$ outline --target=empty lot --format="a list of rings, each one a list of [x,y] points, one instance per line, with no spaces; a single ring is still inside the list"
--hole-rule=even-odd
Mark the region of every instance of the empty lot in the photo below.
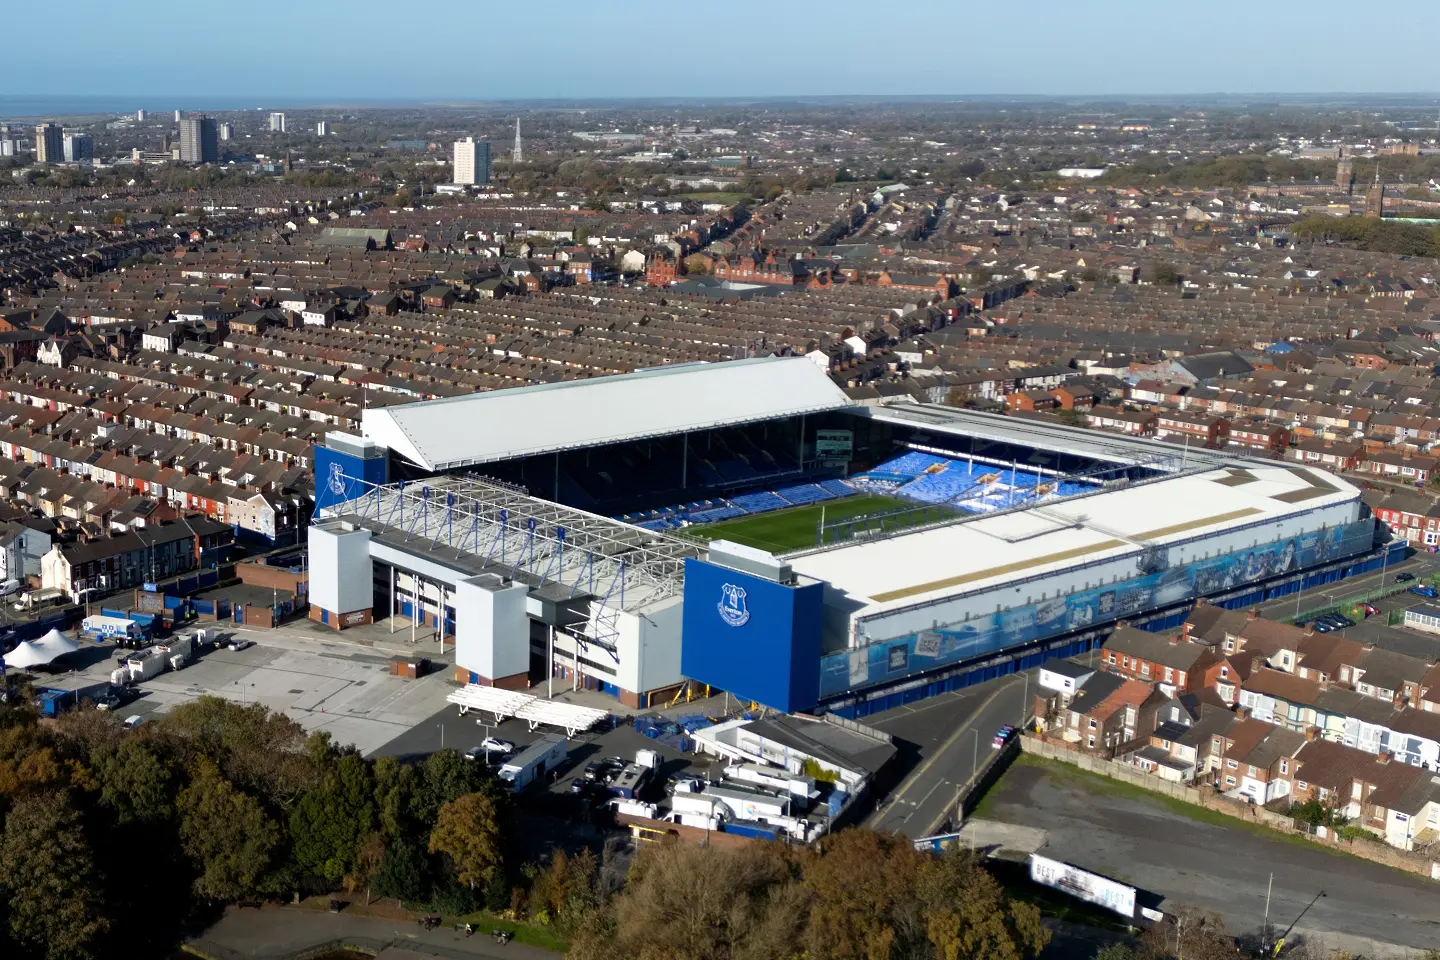
[[[1053,762],[1023,756],[981,802],[983,816],[1047,830],[1046,854],[1164,896],[1167,910],[1184,903],[1223,914],[1232,933],[1259,931],[1264,915],[1267,882],[1274,873],[1270,918],[1282,931],[1321,888],[1327,892],[1296,930],[1313,934],[1348,934],[1425,949],[1440,943],[1440,884],[1357,858],[1321,849],[1300,838],[1286,838],[1240,824],[1213,823],[1190,816],[1186,805],[1168,803],[1130,787]]]

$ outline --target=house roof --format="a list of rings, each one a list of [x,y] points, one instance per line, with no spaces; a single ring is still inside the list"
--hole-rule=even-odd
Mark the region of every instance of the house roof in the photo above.
[[[1106,649],[1176,669],[1189,670],[1208,649],[1205,645],[1188,642],[1180,638],[1180,634],[1173,632],[1157,633],[1143,630],[1122,624],[1116,628],[1106,643]]]

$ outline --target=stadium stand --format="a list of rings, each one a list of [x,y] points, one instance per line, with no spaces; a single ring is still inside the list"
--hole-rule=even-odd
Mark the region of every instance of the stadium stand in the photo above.
[[[773,492],[789,504],[796,505],[819,502],[834,499],[835,494],[829,492],[817,484],[813,483],[795,485],[778,489]]]
[[[851,482],[858,485],[890,489],[913,480],[927,470],[949,463],[945,458],[916,451],[912,451],[852,478]]]
[[[766,512],[790,506],[786,501],[773,492],[767,491],[760,491],[730,497],[728,502],[748,513],[757,513]]]
[[[847,482],[860,489],[879,489],[891,494],[925,503],[950,504],[971,512],[980,513],[1050,498],[1071,496],[1094,488],[1081,483],[1055,481],[1036,473],[912,451],[852,478]]]

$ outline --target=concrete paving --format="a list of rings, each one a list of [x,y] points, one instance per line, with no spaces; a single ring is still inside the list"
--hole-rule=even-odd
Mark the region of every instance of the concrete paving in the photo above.
[[[1238,934],[1259,932],[1264,918],[1267,884],[1274,873],[1269,920],[1283,930],[1320,889],[1327,891],[1295,929],[1328,943],[1346,935],[1414,948],[1428,948],[1440,943],[1440,887],[1423,878],[1291,839],[1272,838],[1247,828],[1196,821],[1156,800],[1117,793],[1040,768],[1023,765],[1012,768],[995,787],[990,809],[994,819],[1047,830],[1045,854],[1118,879],[1164,898],[1165,908],[1186,904],[1223,914],[1229,931]]]
[[[221,628],[222,635],[254,640],[254,645],[240,652],[221,648],[205,652],[178,673],[168,671],[138,685],[140,698],[122,708],[124,715],[162,714],[201,696],[212,695],[242,703],[259,702],[296,720],[305,730],[326,730],[340,743],[353,744],[367,755],[436,712],[453,688],[444,669],[414,680],[389,675],[388,653],[339,639],[333,631],[318,633],[283,628],[271,630]],[[95,650],[94,662],[75,674],[99,680],[107,677],[115,665],[107,645]]]

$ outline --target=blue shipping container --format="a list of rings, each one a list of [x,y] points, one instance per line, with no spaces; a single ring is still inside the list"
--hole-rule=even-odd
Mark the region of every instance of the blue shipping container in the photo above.
[[[726,822],[722,828],[722,832],[761,839],[772,840],[777,839],[778,833],[775,829],[753,824]]]

